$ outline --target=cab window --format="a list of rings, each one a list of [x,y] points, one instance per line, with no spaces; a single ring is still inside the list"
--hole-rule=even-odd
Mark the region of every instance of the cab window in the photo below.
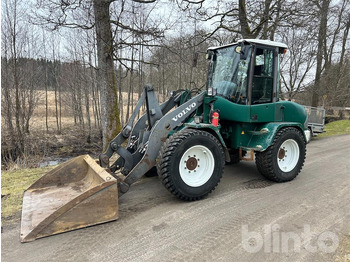
[[[274,52],[273,50],[267,49],[257,48],[256,51],[252,85],[252,96],[251,103],[254,104],[268,103],[272,102],[273,96],[273,84]]]

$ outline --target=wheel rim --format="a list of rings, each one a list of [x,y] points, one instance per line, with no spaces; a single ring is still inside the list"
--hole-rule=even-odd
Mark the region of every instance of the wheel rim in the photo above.
[[[201,145],[197,145],[190,148],[182,155],[179,166],[179,172],[182,179],[186,184],[192,187],[197,187],[201,186],[207,182],[211,177],[213,173],[214,169],[215,161],[212,152],[206,147]]]
[[[284,141],[280,147],[278,151],[277,158],[277,162],[279,167],[281,171],[285,172],[289,172],[295,168],[298,162],[299,158],[299,153],[300,155],[298,143],[294,140],[293,139],[289,139],[285,141]]]

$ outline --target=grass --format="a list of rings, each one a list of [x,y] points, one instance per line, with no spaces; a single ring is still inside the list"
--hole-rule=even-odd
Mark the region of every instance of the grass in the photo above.
[[[46,168],[23,169],[15,171],[9,171],[1,173],[1,192],[2,198],[1,205],[1,209],[2,225],[10,224],[18,220],[20,216],[20,212],[22,207],[22,201],[24,190],[25,190],[45,173],[52,169],[54,167],[44,167]]]
[[[320,137],[327,137],[337,135],[350,134],[350,120],[341,120],[337,121],[331,122],[325,125],[325,132],[317,136]]]
[[[349,262],[350,260],[350,224],[349,222],[348,229],[348,233],[344,235],[345,236],[340,239],[338,250],[337,248],[337,255],[335,258],[335,262]]]

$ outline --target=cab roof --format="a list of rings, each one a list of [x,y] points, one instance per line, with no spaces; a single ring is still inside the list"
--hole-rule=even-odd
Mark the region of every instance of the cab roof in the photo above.
[[[256,39],[241,39],[234,43],[229,43],[231,44],[221,46],[213,47],[209,47],[208,50],[216,50],[222,48],[228,47],[234,45],[242,43],[254,44],[265,45],[265,46],[278,47],[283,49],[287,49],[288,47],[286,44],[279,42],[272,41],[268,40]]]

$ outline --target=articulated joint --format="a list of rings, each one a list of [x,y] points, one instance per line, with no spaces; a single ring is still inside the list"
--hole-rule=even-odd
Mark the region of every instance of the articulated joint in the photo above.
[[[100,154],[99,157],[99,162],[100,166],[104,168],[108,168],[109,164],[109,157],[105,154]]]
[[[113,142],[110,144],[112,150],[115,152],[118,150],[119,146],[117,143]]]
[[[127,125],[127,126],[123,128],[122,133],[122,134],[124,138],[128,138],[131,132],[132,128],[131,126]]]

